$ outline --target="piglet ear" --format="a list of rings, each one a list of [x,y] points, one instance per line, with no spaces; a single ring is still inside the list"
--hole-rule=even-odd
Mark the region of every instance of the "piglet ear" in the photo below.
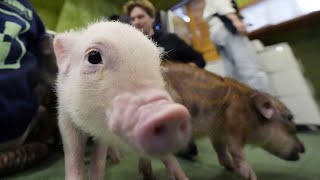
[[[76,44],[77,39],[79,36],[74,32],[70,32],[66,33],[58,34],[55,38],[53,43],[55,55],[56,56],[57,64],[58,68],[60,72],[64,72],[67,68],[69,64],[69,59],[68,57],[71,52],[70,52],[73,45]]]
[[[262,115],[267,119],[271,119],[275,112],[275,109],[270,97],[267,95],[263,93],[259,92],[255,92],[251,97],[252,100],[254,105],[261,114]]]

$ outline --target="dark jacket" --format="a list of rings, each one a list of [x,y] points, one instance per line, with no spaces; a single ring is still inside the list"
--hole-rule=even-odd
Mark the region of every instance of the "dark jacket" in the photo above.
[[[199,53],[181,39],[176,35],[171,33],[166,33],[158,31],[155,31],[154,35],[151,38],[156,42],[158,46],[163,47],[164,49],[165,55],[164,53],[163,59],[169,60],[172,61],[177,61],[186,63],[191,62],[195,63],[197,66],[202,68],[206,65],[205,61],[200,53]]]
[[[36,74],[38,69],[38,62],[42,39],[45,34],[45,29],[43,24],[38,15],[27,0],[20,0],[18,1],[1,1],[0,6],[0,32],[3,38],[1,47],[4,52],[0,54],[0,143],[12,139],[16,138],[22,135],[37,112],[38,106],[37,98],[34,91]]]

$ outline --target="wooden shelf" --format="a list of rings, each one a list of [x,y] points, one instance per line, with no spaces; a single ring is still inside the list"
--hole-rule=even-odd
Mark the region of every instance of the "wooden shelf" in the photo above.
[[[265,37],[269,37],[276,33],[279,33],[288,31],[302,27],[306,27],[316,23],[320,24],[320,11],[316,11],[309,14],[298,17],[288,21],[283,22],[279,24],[267,26],[261,28],[253,31],[248,34],[249,38],[252,39],[262,39]]]

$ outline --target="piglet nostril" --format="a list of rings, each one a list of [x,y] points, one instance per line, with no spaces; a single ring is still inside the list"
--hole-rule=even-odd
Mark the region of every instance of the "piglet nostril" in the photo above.
[[[188,128],[188,126],[187,122],[183,122],[185,121],[181,122],[180,127],[179,125],[179,130],[182,132],[186,132]]]
[[[286,159],[290,161],[296,161],[300,159],[298,158],[300,158],[298,153],[294,151],[292,152],[291,153]]]
[[[155,136],[160,136],[164,134],[165,134],[167,127],[166,126],[162,124],[162,125],[157,126],[153,129],[155,130],[153,131]]]

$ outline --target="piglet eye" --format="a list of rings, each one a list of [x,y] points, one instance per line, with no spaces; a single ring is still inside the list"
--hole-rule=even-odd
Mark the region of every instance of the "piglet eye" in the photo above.
[[[88,62],[92,64],[100,64],[102,63],[102,59],[99,51],[95,50],[92,50],[92,51],[88,53]]]

